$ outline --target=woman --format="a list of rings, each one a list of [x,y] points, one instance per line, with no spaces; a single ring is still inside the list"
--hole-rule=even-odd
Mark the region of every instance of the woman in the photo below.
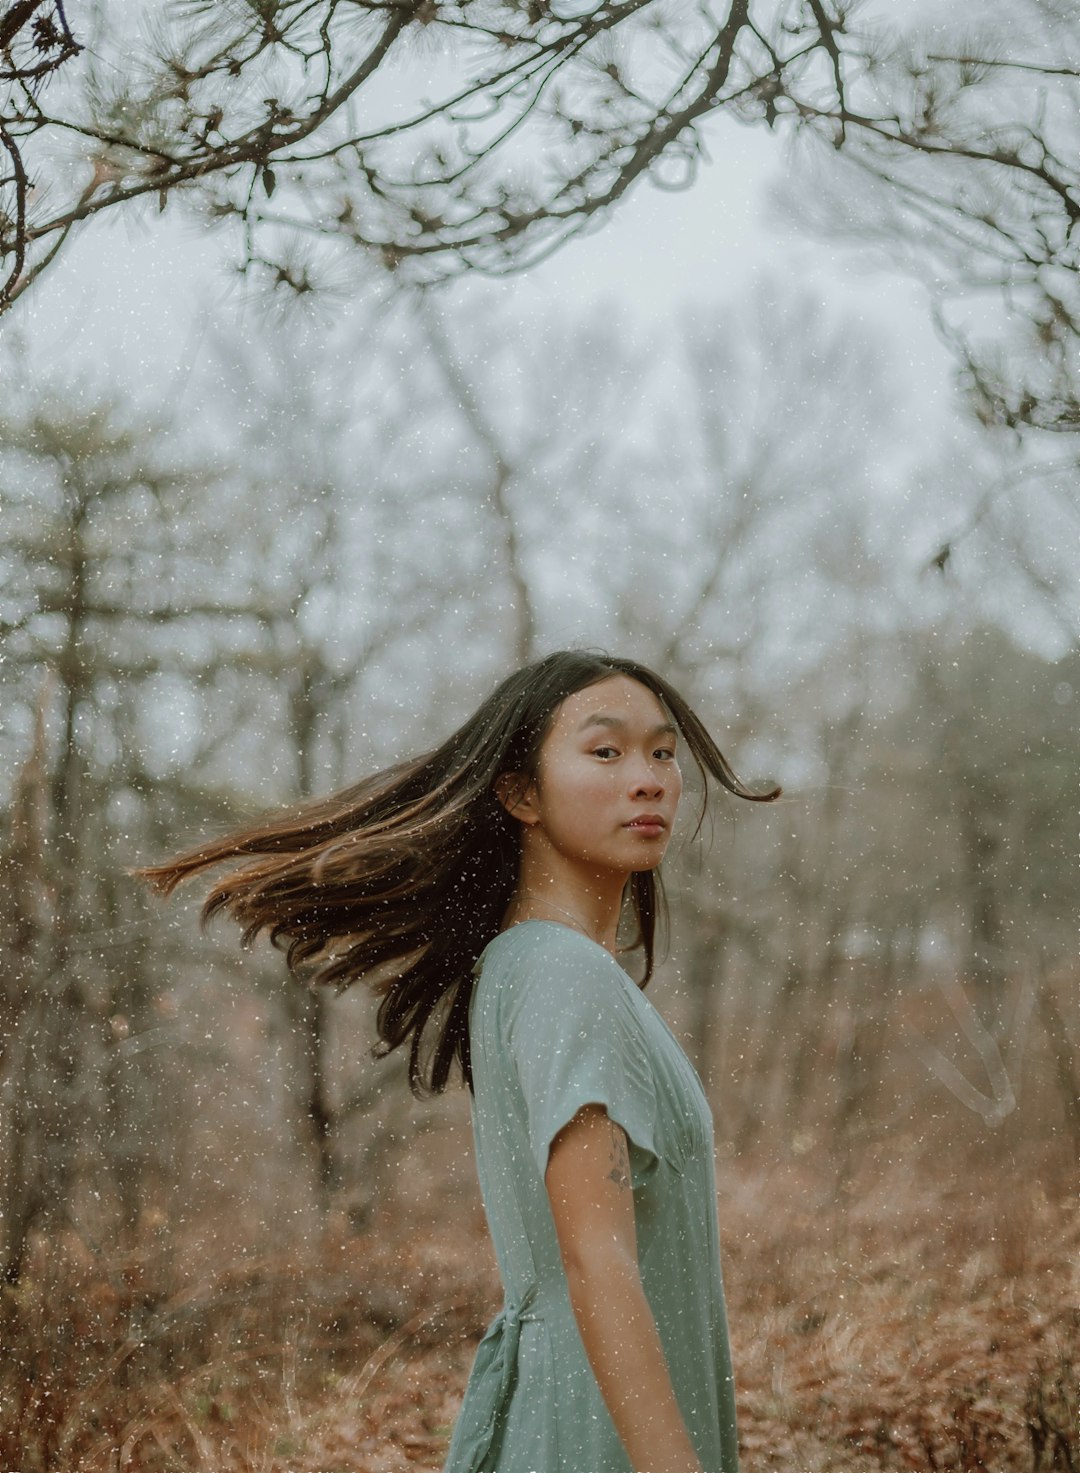
[[[572,650],[551,655],[510,676],[442,746],[341,792],[142,872],[165,893],[187,876],[226,860],[251,859],[216,883],[203,909],[204,920],[223,908],[242,924],[245,943],[265,930],[295,965],[315,964],[315,978],[343,986],[364,977],[380,994],[377,1055],[409,1041],[411,1088],[444,1089],[455,1059],[469,1088],[479,1178],[506,1299],[478,1348],[443,1473],[737,1473],[735,1410],[717,1233],[711,1116],[698,1077],[659,1015],[617,961],[620,919],[632,919],[650,979],[659,893],[656,871],[670,839],[682,789],[677,744],[684,741],[699,769],[742,798],[770,801],[780,790],[755,795],[739,781],[695,714],[665,680],[633,661]]]

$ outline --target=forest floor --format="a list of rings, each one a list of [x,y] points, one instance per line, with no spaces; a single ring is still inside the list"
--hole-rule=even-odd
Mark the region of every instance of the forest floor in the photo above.
[[[387,1202],[359,1235],[337,1221],[301,1248],[179,1271],[168,1295],[149,1283],[145,1257],[119,1257],[108,1265],[76,1241],[43,1245],[19,1287],[4,1291],[0,1321],[0,1468],[7,1473],[381,1473],[440,1468],[478,1338],[499,1304],[498,1279],[475,1185],[446,1187],[437,1135],[400,1201]],[[863,1181],[819,1156],[808,1142],[779,1161],[718,1160],[724,1273],[734,1351],[743,1473],[849,1473],[885,1469],[948,1473],[1076,1473],[1080,1466],[1080,1221],[1075,1182],[1036,1169],[971,1158],[943,1162],[896,1141]]]

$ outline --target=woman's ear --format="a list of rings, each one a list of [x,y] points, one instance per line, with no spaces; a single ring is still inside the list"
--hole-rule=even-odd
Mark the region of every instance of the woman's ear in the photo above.
[[[539,817],[535,805],[535,787],[533,781],[524,773],[503,773],[495,780],[494,790],[499,801],[511,816],[526,824],[535,824]]]

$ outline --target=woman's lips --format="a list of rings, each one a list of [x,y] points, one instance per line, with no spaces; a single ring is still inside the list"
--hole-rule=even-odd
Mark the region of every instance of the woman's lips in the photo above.
[[[646,815],[631,821],[625,825],[628,829],[643,836],[652,837],[660,836],[666,829],[666,824],[663,818],[657,815]]]

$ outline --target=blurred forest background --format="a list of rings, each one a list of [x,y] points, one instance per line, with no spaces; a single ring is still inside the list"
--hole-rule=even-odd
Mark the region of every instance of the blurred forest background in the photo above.
[[[671,953],[650,991],[695,1062],[715,1109],[722,1228],[746,1469],[1080,1469],[1078,806],[1080,683],[1077,88],[1080,25],[1070,7],[1040,0],[980,10],[979,25],[943,40],[912,7],[864,6],[865,17],[808,2],[755,6],[759,75],[718,101],[745,125],[823,134],[791,172],[787,205],[806,230],[848,241],[919,276],[956,364],[956,413],[939,439],[915,445],[894,391],[895,346],[791,280],[764,275],[721,296],[699,291],[646,343],[600,311],[535,314],[438,293],[439,271],[492,270],[533,229],[526,205],[491,239],[441,238],[451,212],[387,203],[371,305],[326,352],[339,258],[253,214],[253,201],[309,184],[265,127],[200,202],[192,168],[165,178],[165,124],[188,137],[203,98],[176,90],[177,60],[131,84],[127,111],[80,78],[110,40],[105,5],[89,60],[66,47],[61,6],[0,7],[0,55],[12,76],[95,123],[94,186],[44,191],[55,222],[17,258],[18,166],[0,236],[13,269],[0,328],[0,851],[0,1465],[26,1473],[139,1469],[324,1473],[441,1466],[470,1360],[499,1292],[473,1172],[466,1094],[413,1100],[401,1058],[371,1060],[373,998],[314,994],[286,978],[281,956],[196,931],[197,894],[156,906],[125,872],[289,799],[331,789],[442,738],[512,666],[568,640],[630,654],[662,670],[692,701],[747,782],[781,781],[786,796],[767,811],[716,799],[698,845],[690,811],[666,863]],[[240,224],[266,311],[242,338],[222,313],[175,413],[151,420],[114,384],[34,359],[21,313],[86,205],[127,208],[152,136],[162,212],[173,190]],[[312,5],[222,6],[213,22],[257,38],[243,64],[260,84]],[[783,40],[805,42],[865,89],[856,99],[776,60]],[[592,71],[634,100],[627,53],[601,33]],[[31,79],[17,11],[57,28],[33,43],[57,76]],[[10,160],[39,137],[22,103],[0,130]],[[624,126],[586,92],[597,139]],[[176,9],[190,47],[208,7]],[[553,11],[506,7],[536,25]]]

